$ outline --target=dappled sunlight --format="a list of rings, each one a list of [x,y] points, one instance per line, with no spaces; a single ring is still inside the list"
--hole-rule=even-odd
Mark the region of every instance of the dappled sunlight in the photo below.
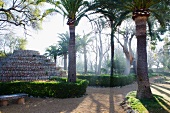
[[[170,111],[170,84],[163,83],[165,84],[161,83],[151,83],[151,89],[153,93],[154,94],[159,95],[161,96],[159,96],[156,98],[155,98],[160,106],[160,109],[164,109],[165,111],[165,113],[169,113]]]
[[[94,91],[96,90],[91,90],[95,92],[94,93],[90,92],[92,93],[89,92],[88,96],[85,97],[85,98],[78,107],[74,110],[71,112],[75,113],[79,111],[81,110],[79,109],[83,109],[82,108],[86,110],[87,111],[81,111],[84,113],[107,113],[108,109],[110,108],[109,97],[109,92],[100,91],[100,89],[102,90],[104,89],[95,88],[98,90]]]
[[[86,95],[82,96],[84,97],[76,98],[61,99],[53,98],[39,98],[29,97],[26,99],[26,103],[27,104],[19,106],[21,105],[12,104],[6,107],[2,107],[2,113],[10,113],[10,111],[13,111],[17,113],[29,113],[33,112],[38,111],[42,113],[52,113],[56,112],[54,113],[126,113],[126,109],[125,111],[120,104],[124,99],[125,95],[127,94],[129,90],[133,90],[136,89],[136,85],[132,84],[134,85],[130,85],[121,87],[105,88],[107,87],[87,87],[87,90]]]
[[[155,95],[154,93],[153,98],[149,99],[137,99],[136,96],[136,92],[137,91],[128,93],[127,98],[127,100],[128,98],[127,103],[129,103],[129,104],[134,111],[138,111],[140,113],[169,113],[170,111],[170,105],[169,101],[164,98],[164,97],[157,95]]]
[[[170,112],[170,102],[163,98],[160,97],[155,100],[159,101],[159,105],[160,104],[162,108],[159,109],[165,109],[165,111]]]
[[[142,105],[146,110],[147,111],[141,113],[154,113],[156,111],[160,113],[169,113],[170,111],[170,103],[160,96],[154,96],[154,99],[149,101],[152,101],[150,102],[145,102],[148,100],[142,101],[141,100]]]
[[[162,96],[168,100],[170,100],[170,88],[169,90],[170,86],[169,84],[158,84],[152,83],[151,85],[151,89],[154,94],[160,94],[158,95]]]
[[[83,111],[79,113],[114,113],[119,111],[119,112],[123,113],[125,112],[120,105],[120,104],[123,100],[124,99],[124,95],[122,94],[116,94],[114,93],[116,89],[114,88],[109,88],[93,87],[88,87],[87,94],[89,95],[85,96],[85,97],[83,101],[77,106],[77,108],[72,111],[72,113],[76,113],[80,111],[81,111],[82,108]]]

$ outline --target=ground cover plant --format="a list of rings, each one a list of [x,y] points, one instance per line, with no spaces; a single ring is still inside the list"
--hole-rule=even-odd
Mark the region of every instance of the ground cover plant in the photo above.
[[[169,113],[170,111],[170,101],[161,96],[157,95],[153,95],[153,99],[137,99],[136,96],[136,91],[131,91],[133,92],[129,92],[126,97],[127,101],[127,102],[131,107],[134,111],[141,113]]]

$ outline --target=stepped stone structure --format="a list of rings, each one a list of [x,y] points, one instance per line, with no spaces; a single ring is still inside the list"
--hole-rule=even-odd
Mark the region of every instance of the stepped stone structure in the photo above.
[[[21,80],[29,81],[38,80],[46,80],[50,78],[51,77],[56,76],[60,76],[61,74],[60,69],[56,67],[55,63],[50,61],[50,59],[47,59],[45,56],[41,55],[40,54],[38,51],[28,50],[15,50],[12,54],[3,59],[0,59],[0,81],[4,81]]]

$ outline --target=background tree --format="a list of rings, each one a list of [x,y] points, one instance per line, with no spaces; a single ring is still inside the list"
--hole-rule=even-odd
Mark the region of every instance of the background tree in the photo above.
[[[120,45],[123,49],[123,51],[125,55],[126,63],[126,67],[124,71],[124,75],[129,75],[130,73],[130,69],[132,64],[134,67],[132,68],[136,69],[136,65],[133,65],[134,59],[135,59],[134,54],[133,50],[132,52],[132,48],[131,46],[132,40],[135,35],[135,32],[134,25],[130,19],[128,19],[123,22],[124,23],[118,30],[118,34],[121,34],[123,37],[123,44],[120,38],[115,36],[115,37]]]
[[[126,62],[124,57],[123,52],[120,48],[119,45],[116,49],[115,47],[115,56],[114,60],[115,64],[114,69],[115,72],[113,73],[122,74],[123,74],[123,70],[124,71],[126,67],[125,66],[125,62]]]
[[[169,71],[170,69],[170,61],[169,54],[170,54],[169,51],[170,53],[169,48],[170,50],[169,43],[169,39],[168,38],[164,38],[164,42],[163,49],[162,47],[159,51],[159,60],[163,66],[165,71]]]
[[[64,56],[64,70],[67,70],[67,59],[68,51],[69,39],[70,37],[68,32],[64,33],[62,33],[58,35],[58,38],[61,40],[58,41],[59,49],[59,54],[57,55],[61,56]]]
[[[79,39],[81,48],[80,52],[84,54],[84,74],[87,74],[87,66],[88,62],[87,58],[88,46],[91,41],[92,43],[93,37],[91,37],[89,36],[93,33],[91,32],[86,34],[84,33],[85,34],[81,37],[83,38],[80,38],[80,41]]]
[[[27,44],[27,40],[24,38],[20,38],[22,37],[17,36],[12,32],[2,35],[2,37],[0,39],[0,48],[1,52],[2,52],[6,55],[9,53],[13,53],[14,50],[20,50],[18,49],[23,50],[25,49]]]
[[[0,3],[0,28],[3,29],[7,29],[7,26],[9,29],[9,25],[20,26],[21,26],[26,30],[27,28],[25,27],[30,26],[36,29],[40,28],[40,24],[43,18],[43,14],[40,9],[40,4],[44,2],[44,0],[1,0]]]
[[[122,10],[120,10],[116,8],[114,8],[114,5],[117,5],[113,3],[115,2],[114,1],[98,0],[94,0],[94,2],[92,4],[89,8],[89,10],[95,11],[91,14],[94,14],[99,13],[103,15],[103,16],[100,17],[105,17],[109,23],[109,25],[111,32],[110,38],[111,52],[111,64],[110,75],[113,76],[114,60],[114,35],[117,29],[117,28],[126,17],[127,19],[126,14],[127,13]],[[110,4],[112,5],[109,5]]]
[[[98,36],[99,37],[95,37],[99,39],[95,41],[98,41],[99,42],[97,45],[97,42],[96,42],[97,46],[96,44],[96,49],[98,49],[95,51],[99,51],[95,54],[97,54],[99,59],[98,60],[98,64],[96,72],[98,72],[95,74],[100,75],[101,73],[101,69],[103,58],[106,53],[109,49],[109,45],[110,46],[109,44],[106,48],[103,47],[104,43],[103,45],[104,41],[104,37],[103,39],[104,35],[102,36],[103,31],[106,27],[106,21],[105,20],[100,18],[100,19],[94,21],[95,31],[95,32]]]
[[[26,50],[27,40],[23,38],[18,38],[18,42],[16,48],[18,50]]]
[[[46,50],[44,55],[48,57],[52,57],[56,65],[57,63],[57,58],[59,51],[57,46],[56,45],[52,45],[50,46],[46,49]]]

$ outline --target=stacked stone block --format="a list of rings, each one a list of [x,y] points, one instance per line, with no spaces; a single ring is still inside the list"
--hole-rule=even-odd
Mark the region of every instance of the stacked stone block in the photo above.
[[[14,53],[5,58],[0,60],[0,81],[4,81],[21,80],[31,81],[36,80],[46,80],[50,78],[51,77],[56,76],[60,76],[60,72],[61,71],[57,70],[56,65],[55,63],[50,61],[50,59],[48,59],[44,56],[39,54],[39,52],[38,51],[28,50],[15,50]]]

